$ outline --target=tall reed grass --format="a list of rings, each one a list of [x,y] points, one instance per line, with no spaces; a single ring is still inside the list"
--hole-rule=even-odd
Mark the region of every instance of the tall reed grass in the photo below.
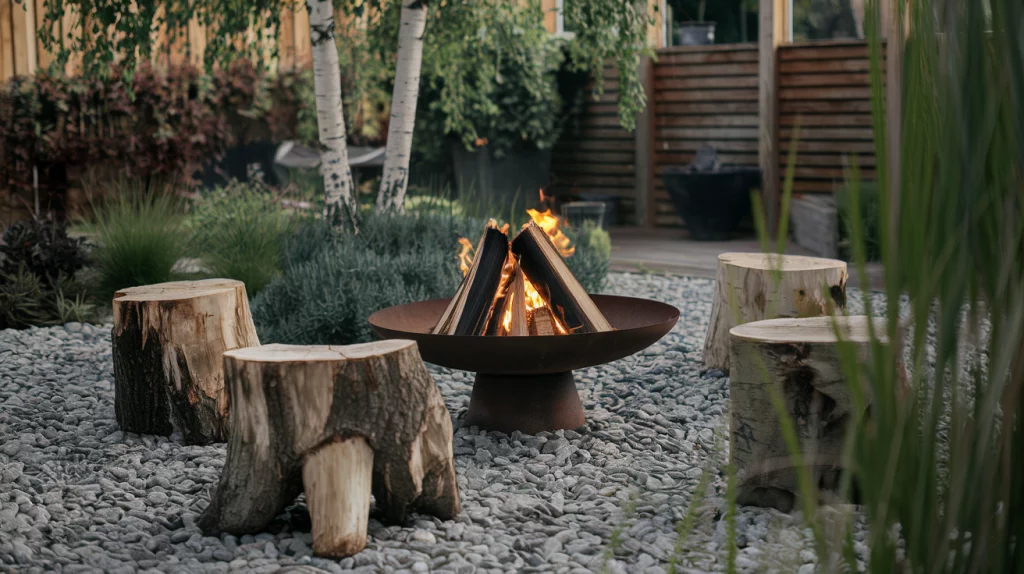
[[[877,2],[869,2],[872,102],[876,148],[880,255],[885,269],[885,303],[878,308],[865,296],[866,312],[888,318],[888,341],[905,341],[905,347],[873,343],[870,361],[860,363],[850,348],[840,346],[842,368],[857,407],[844,450],[844,497],[855,491],[867,524],[868,556],[854,553],[852,514],[843,541],[826,540],[813,508],[818,498],[812,483],[803,485],[802,507],[818,541],[819,563],[832,570],[856,569],[861,559],[869,572],[1024,572],[1024,261],[1024,4],[1019,0],[909,0],[904,14],[910,30],[905,52],[898,187],[889,185],[883,67]],[[865,280],[866,242],[858,170],[853,165],[848,176],[851,245],[857,273]]]

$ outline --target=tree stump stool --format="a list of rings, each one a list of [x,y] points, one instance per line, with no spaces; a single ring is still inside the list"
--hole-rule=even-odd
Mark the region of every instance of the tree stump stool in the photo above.
[[[231,412],[231,429],[225,468],[199,525],[207,532],[254,533],[263,530],[304,488],[312,525],[314,552],[320,556],[343,557],[357,553],[365,546],[371,489],[385,522],[401,523],[412,510],[450,519],[460,511],[452,450],[452,424],[448,410],[413,341],[399,339],[349,346],[296,346],[275,344],[225,352],[224,362]]]
[[[179,430],[187,444],[202,444],[226,441],[228,405],[224,385],[222,352],[260,344],[251,317],[245,287],[242,282],[228,279],[209,279],[198,281],[171,282],[123,289],[115,294],[113,301],[114,328],[112,332],[116,418],[121,430],[138,433],[170,435],[175,428]]]
[[[821,490],[836,490],[841,470],[841,458],[847,423],[854,407],[848,384],[842,375],[837,346],[839,341],[855,346],[858,358],[864,361],[871,350],[867,316],[836,316],[835,320],[841,335],[837,340],[832,317],[764,320],[740,325],[731,330],[731,374],[730,378],[731,426],[730,453],[739,478],[738,503],[772,507],[788,512],[793,506],[798,489],[797,474],[782,434],[778,415],[771,401],[769,386],[774,386],[780,394],[798,435],[804,464],[810,467],[813,480]],[[873,317],[876,338],[886,344],[886,319]],[[871,403],[870,389],[865,387],[866,409]]]
[[[748,322],[787,317],[811,317],[831,314],[836,308],[844,309],[846,302],[847,265],[843,261],[813,257],[788,255],[767,254],[759,253],[722,253],[719,257],[714,298],[709,326],[704,345],[704,365],[706,369],[719,369],[729,373],[729,331],[734,327]]]

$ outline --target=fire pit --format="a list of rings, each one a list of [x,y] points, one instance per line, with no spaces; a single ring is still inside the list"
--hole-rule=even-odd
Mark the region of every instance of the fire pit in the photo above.
[[[607,363],[631,355],[653,344],[672,329],[679,317],[679,311],[673,306],[650,300],[604,295],[591,295],[593,301],[614,329],[610,331],[540,336],[467,336],[435,334],[431,333],[451,300],[439,299],[401,305],[381,310],[370,316],[369,321],[377,333],[386,338],[405,338],[417,341],[422,358],[438,365],[477,373],[466,423],[484,428],[508,433],[517,430],[527,434],[580,427],[586,420],[571,370]]]

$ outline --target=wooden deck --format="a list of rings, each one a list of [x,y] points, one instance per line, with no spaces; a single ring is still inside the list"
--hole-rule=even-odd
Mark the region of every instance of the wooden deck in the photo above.
[[[715,278],[718,255],[725,252],[761,252],[760,242],[753,238],[708,242],[690,239],[688,233],[682,229],[653,228],[616,228],[611,231],[612,241],[611,267],[614,271],[667,273],[710,278]],[[871,290],[882,290],[882,268],[878,263],[868,265],[867,273]],[[812,255],[809,251],[791,243],[785,253],[804,255]],[[851,272],[850,286],[860,286],[856,274]]]

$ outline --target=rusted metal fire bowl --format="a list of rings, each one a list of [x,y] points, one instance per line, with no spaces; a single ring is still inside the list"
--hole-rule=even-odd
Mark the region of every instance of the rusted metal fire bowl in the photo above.
[[[603,364],[631,355],[653,344],[671,330],[679,318],[679,311],[673,306],[651,300],[607,295],[592,295],[594,301],[615,330],[610,332],[548,336],[502,337],[436,335],[430,333],[448,304],[449,299],[437,299],[385,308],[370,316],[369,322],[378,334],[385,338],[415,339],[424,360],[438,365],[477,373],[466,423],[508,433],[517,430],[529,434],[560,429],[575,429],[586,422],[571,370]]]

